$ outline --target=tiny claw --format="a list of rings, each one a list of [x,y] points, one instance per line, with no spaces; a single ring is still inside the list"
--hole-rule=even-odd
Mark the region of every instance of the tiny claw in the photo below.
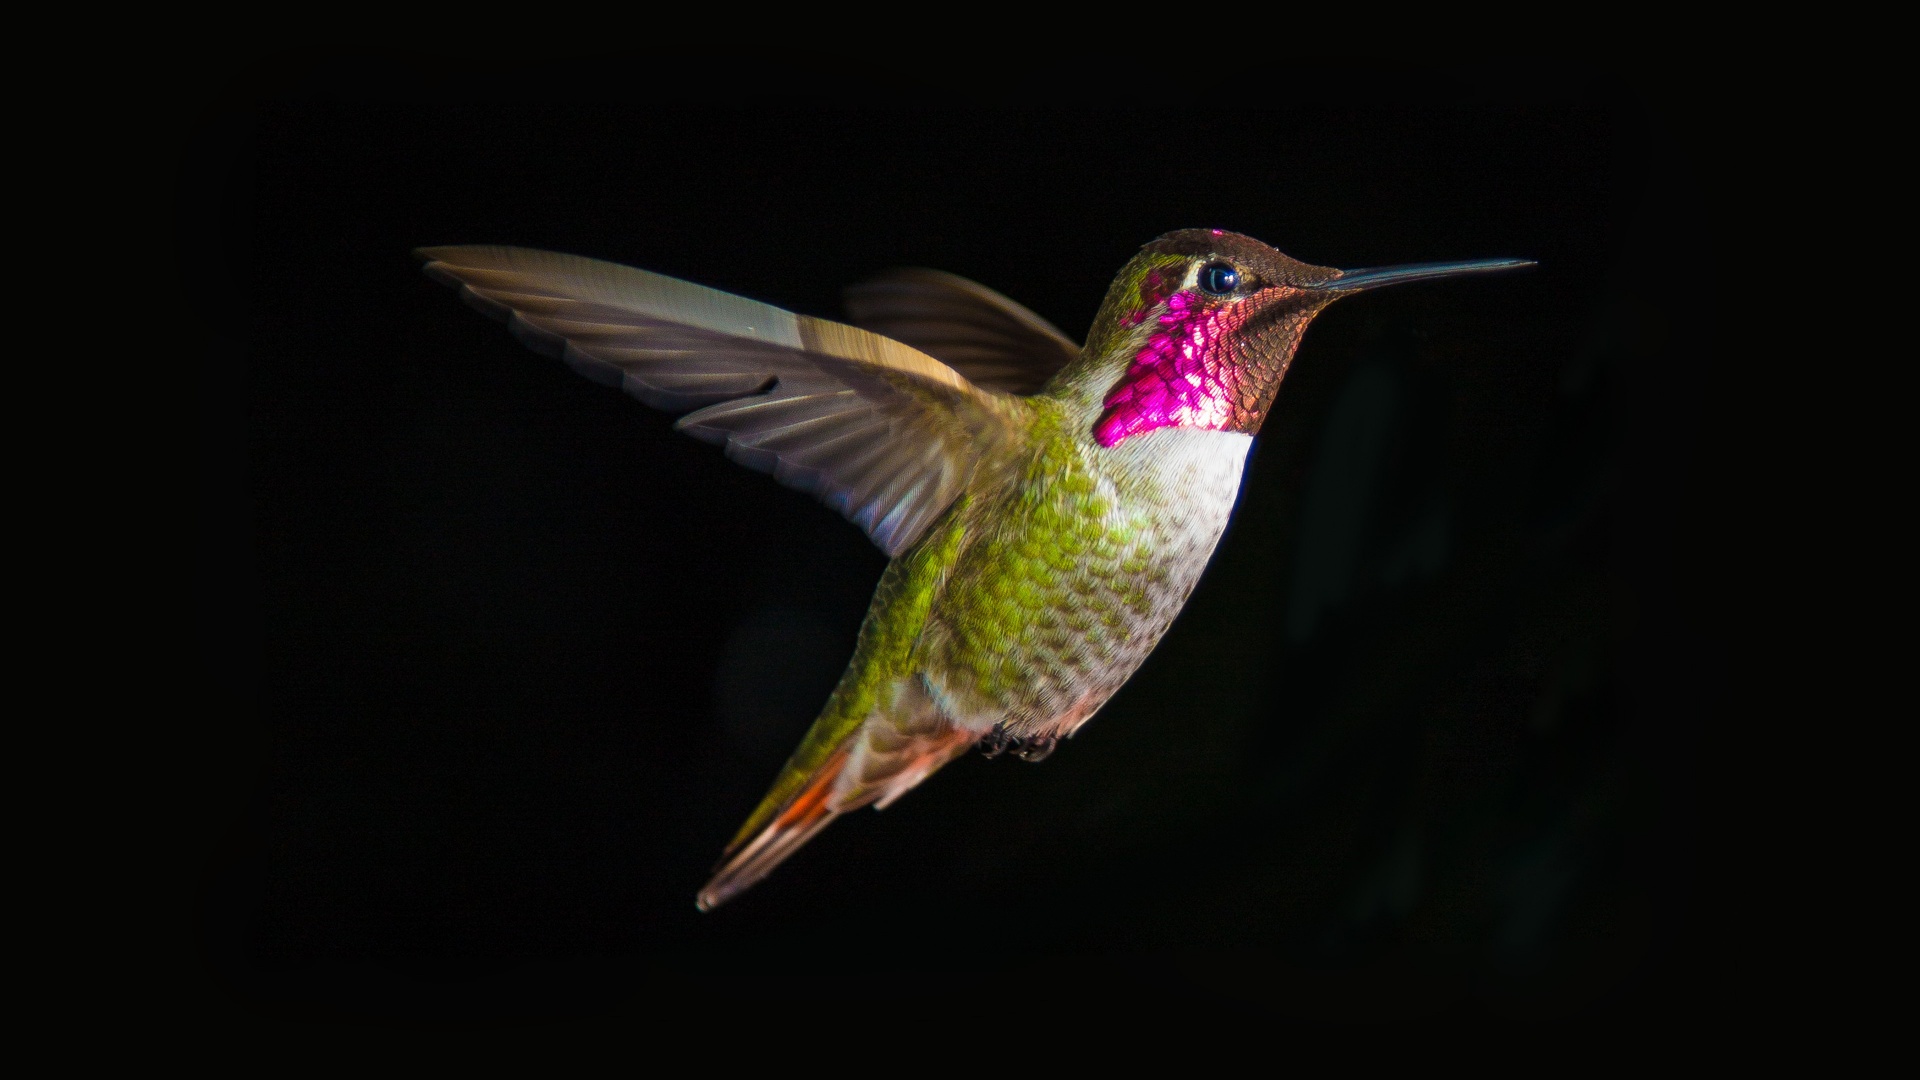
[[[1029,763],[1037,763],[1046,759],[1056,748],[1058,740],[1055,735],[1035,736],[1018,750],[1019,759]]]
[[[1008,737],[1002,729],[996,727],[984,737],[977,745],[985,758],[990,759],[996,758],[1006,751],[1009,741]]]

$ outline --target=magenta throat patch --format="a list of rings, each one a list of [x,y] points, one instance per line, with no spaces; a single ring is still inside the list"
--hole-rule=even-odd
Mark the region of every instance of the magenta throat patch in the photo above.
[[[1185,290],[1167,298],[1167,311],[1158,318],[1161,329],[1151,336],[1104,402],[1104,412],[1094,428],[1095,439],[1108,448],[1131,436],[1164,427],[1186,427],[1207,430],[1225,430],[1231,420],[1239,379],[1229,353],[1229,334],[1246,320],[1252,305],[1245,303],[1211,306],[1203,304],[1195,291]],[[1145,318],[1142,310],[1133,321]]]

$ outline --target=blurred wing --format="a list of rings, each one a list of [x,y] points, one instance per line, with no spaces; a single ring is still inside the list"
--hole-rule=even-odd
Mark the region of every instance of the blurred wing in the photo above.
[[[653,406],[672,411],[703,406],[681,418],[676,427],[725,447],[729,457],[816,495],[859,525],[891,557],[907,549],[962,490],[979,462],[1017,440],[1019,400],[977,387],[945,364],[898,342],[843,324],[801,316],[765,304],[618,264],[538,250],[492,246],[421,248],[428,275],[457,287],[484,312],[508,319],[515,334],[537,349],[559,356],[591,379],[621,386]]]
[[[1019,395],[1035,394],[1055,372],[1078,356],[1081,348],[1039,315],[993,290],[956,275],[926,269],[898,269],[846,289],[845,300],[850,319],[857,326],[908,344],[946,363],[979,386]]]

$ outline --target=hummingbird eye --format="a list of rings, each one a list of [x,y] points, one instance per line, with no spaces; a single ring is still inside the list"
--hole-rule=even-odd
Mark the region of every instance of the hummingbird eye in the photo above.
[[[1201,267],[1197,275],[1197,283],[1202,290],[1212,295],[1222,296],[1232,293],[1241,284],[1241,276],[1238,270],[1229,263],[1217,261]]]

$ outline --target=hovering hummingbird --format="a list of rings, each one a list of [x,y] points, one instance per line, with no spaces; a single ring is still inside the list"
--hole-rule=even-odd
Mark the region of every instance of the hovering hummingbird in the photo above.
[[[1310,321],[1333,301],[1373,287],[1532,265],[1527,260],[1499,259],[1344,271],[1302,263],[1242,234],[1201,229],[1172,232],[1146,245],[1115,278],[1082,347],[1026,307],[969,280],[927,269],[897,270],[846,291],[852,326],[802,315],[646,271],[570,255],[504,246],[421,248],[426,272],[509,324],[525,342],[660,409],[686,411],[677,428],[723,446],[729,457],[815,495],[859,525],[890,557],[839,685],[696,899],[705,911],[751,887],[839,815],[870,804],[883,809],[970,747],[1038,762],[1084,725],[1134,672],[1186,602],[1227,524],[1237,497],[1244,461]]]

